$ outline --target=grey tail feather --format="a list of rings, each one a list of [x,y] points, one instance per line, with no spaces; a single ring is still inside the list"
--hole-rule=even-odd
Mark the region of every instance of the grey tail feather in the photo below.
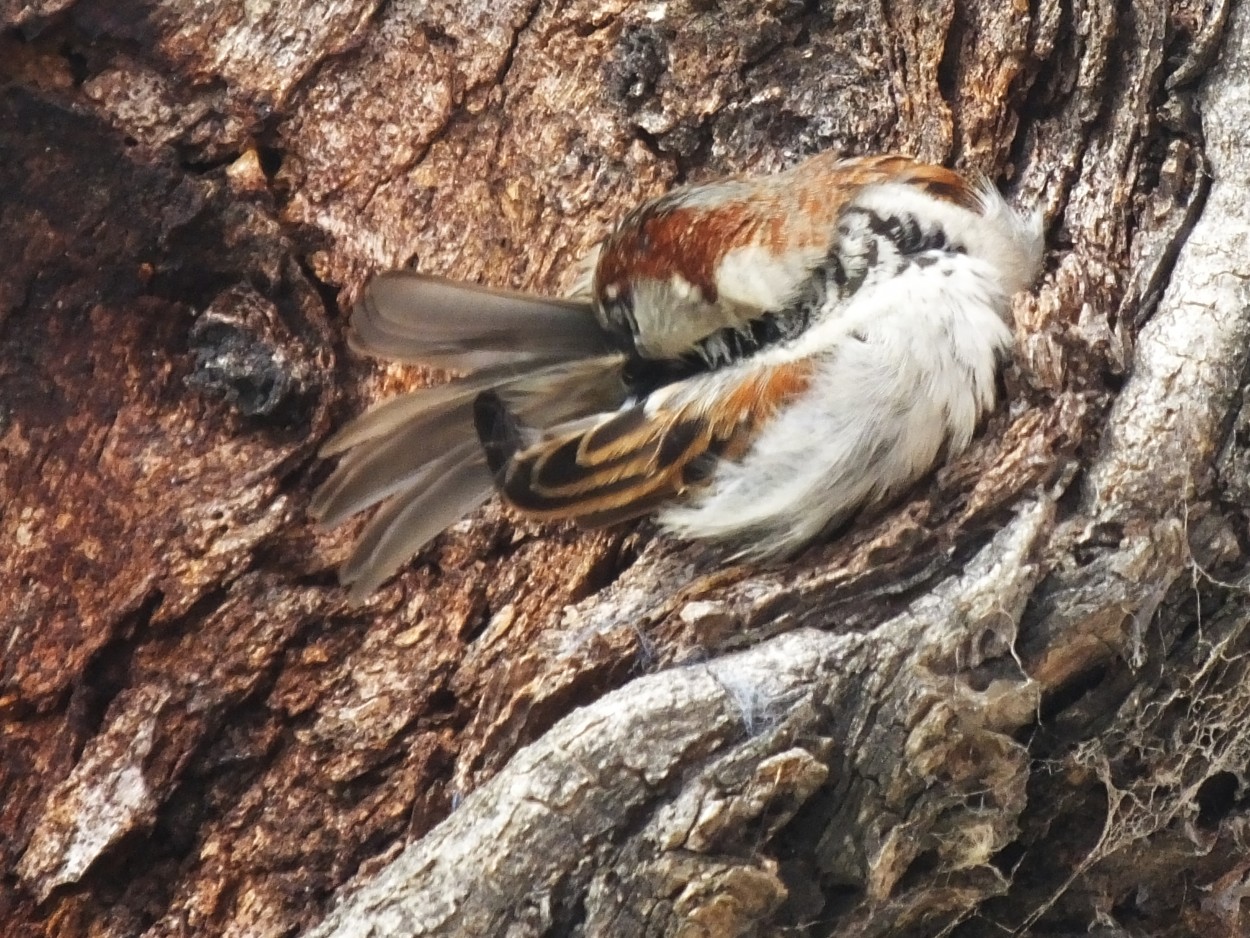
[[[492,491],[492,477],[475,429],[475,401],[484,394],[503,400],[528,422],[540,428],[619,406],[625,392],[620,376],[625,357],[616,354],[535,368],[496,368],[439,387],[415,391],[383,403],[344,428],[323,447],[323,455],[343,454],[337,467],[313,495],[308,511],[323,525],[331,527],[351,515],[385,501],[366,530],[342,573],[343,582],[351,584],[356,602],[376,588],[434,536],[487,499]]]
[[[412,413],[402,422],[365,438],[340,459],[339,465],[315,492],[309,504],[308,512],[324,526],[332,527],[346,518],[383,500],[401,489],[417,485],[429,478],[428,468],[449,451],[476,444],[472,423],[473,401],[478,389],[468,387],[453,395],[438,394],[439,389],[429,392],[438,399],[429,404],[421,399],[426,392],[414,392],[395,401],[413,404]]]
[[[495,387],[500,382],[489,375],[463,379],[435,387],[424,388],[401,394],[377,404],[341,428],[320,447],[318,454],[321,458],[328,458],[345,452],[360,445],[395,432],[410,422],[421,419],[434,412],[449,408],[483,390]]]
[[[493,482],[480,449],[474,447],[468,454],[448,461],[433,484],[414,486],[396,496],[378,512],[366,527],[351,556],[340,572],[341,583],[350,586],[349,603],[360,604],[412,556],[446,528],[484,502],[492,492]]]
[[[540,365],[510,363],[483,370],[442,385],[414,390],[377,404],[339,430],[319,448],[318,456],[325,458],[340,454],[360,444],[395,431],[408,422],[472,398],[481,391],[538,383],[548,378],[557,379],[566,374],[576,377],[586,374],[600,377],[619,368],[625,361],[619,354],[589,359],[576,365],[571,362],[556,362]]]
[[[512,399],[526,416],[545,424],[559,422],[587,410],[615,406],[615,400],[597,400],[586,391],[600,384],[612,387],[608,378],[621,361],[616,356],[575,363],[565,363],[517,373],[515,369],[495,369],[437,387],[417,390],[382,403],[343,428],[321,448],[322,457],[344,453],[337,467],[312,496],[308,510],[321,524],[330,527],[406,488],[429,482],[429,467],[450,450],[477,444],[473,403],[481,393],[498,391]]]
[[[474,372],[499,366],[534,366],[600,355],[613,351],[611,339],[599,323],[590,302],[542,297],[518,292],[496,290],[406,271],[394,271],[374,277],[353,314],[351,345],[358,351],[379,357],[464,372]]]
[[[466,456],[480,445],[464,427],[465,419],[471,419],[471,403],[440,415],[438,424],[417,424],[388,438],[360,447],[347,456],[314,497],[309,510],[323,527],[334,527],[349,517],[399,493],[431,484],[448,456]],[[438,449],[422,450],[420,443],[428,433],[430,437],[445,437]]]

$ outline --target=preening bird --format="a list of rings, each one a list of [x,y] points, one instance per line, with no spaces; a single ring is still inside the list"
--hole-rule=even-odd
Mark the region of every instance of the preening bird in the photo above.
[[[327,526],[382,502],[340,573],[357,601],[367,596],[431,539],[498,491],[506,503],[525,515],[599,526],[654,512],[660,525],[678,536],[729,542],[739,555],[766,557],[793,552],[863,507],[895,495],[930,470],[943,448],[951,456],[966,448],[982,416],[994,405],[997,367],[1012,347],[1010,298],[1037,278],[1043,248],[1040,216],[1014,211],[990,183],[895,154],[844,159],[823,153],[777,175],[731,178],[677,189],[630,212],[601,244],[579,296],[565,300],[489,289],[402,270],[373,279],[352,317],[351,347],[365,354],[459,372],[459,380],[385,401],[346,426],[322,447],[322,456],[345,455],[312,500],[311,513]]]

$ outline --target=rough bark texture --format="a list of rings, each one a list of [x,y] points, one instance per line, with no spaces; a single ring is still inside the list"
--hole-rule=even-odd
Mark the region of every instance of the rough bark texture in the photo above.
[[[1250,338],[1250,11],[1222,0],[1111,4],[1046,0],[629,3],[625,0],[233,3],[222,0],[0,0],[0,925],[11,936],[562,935],[1243,935],[1250,927],[1250,436],[1246,386]],[[658,538],[646,525],[595,535],[516,521],[492,505],[453,529],[363,609],[348,609],[332,575],[354,531],[317,532],[303,516],[321,438],[367,402],[431,377],[345,355],[345,308],[371,269],[404,264],[499,285],[560,289],[580,255],[625,208],[680,181],[738,169],[769,170],[826,147],[853,153],[891,148],[988,173],[1047,214],[1047,270],[1038,292],[1017,305],[1018,351],[1003,404],[974,448],[907,498],[785,566],[727,568],[712,552]]]

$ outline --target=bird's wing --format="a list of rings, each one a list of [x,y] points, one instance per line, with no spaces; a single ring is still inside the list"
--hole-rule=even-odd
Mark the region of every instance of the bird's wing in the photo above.
[[[358,604],[388,579],[407,561],[438,534],[484,502],[490,495],[492,483],[483,454],[475,441],[470,440],[446,451],[426,466],[426,473],[382,506],[366,526],[347,561],[340,570],[340,582],[351,587],[349,601]]]
[[[442,456],[468,442],[477,447],[474,437],[474,399],[484,391],[502,394],[522,419],[543,427],[618,406],[623,395],[618,377],[621,356],[603,356],[593,359],[549,365],[513,375],[486,371],[434,388],[416,390],[381,403],[346,426],[322,447],[322,456],[345,453],[336,468],[314,494],[308,510],[322,525],[331,526],[393,495],[401,500],[437,481],[448,468]]]
[[[611,413],[578,420],[540,432],[525,428],[500,396],[487,392],[476,398],[475,423],[495,484],[507,502],[525,514],[542,518],[572,518],[589,527],[608,524],[645,514],[664,502],[706,482],[718,459],[738,459],[748,450],[760,428],[777,409],[809,387],[815,365],[810,358],[763,364],[753,359],[728,369],[700,374],[660,389],[642,403]]]

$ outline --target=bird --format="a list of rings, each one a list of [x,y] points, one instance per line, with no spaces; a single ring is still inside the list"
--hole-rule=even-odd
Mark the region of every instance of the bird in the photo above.
[[[1041,213],[1014,209],[988,179],[897,154],[845,157],[825,151],[779,173],[733,176],[676,188],[627,213],[587,258],[576,288],[564,299],[490,288],[408,270],[383,272],[372,279],[352,313],[348,346],[361,354],[458,373],[452,382],[383,401],[335,433],[319,450],[323,458],[342,457],[310,501],[310,513],[327,528],[380,503],[339,572],[354,604],[365,600],[436,536],[496,493],[516,512],[537,519],[571,519],[592,528],[650,515],[672,536],[725,544],[734,560],[784,558],[847,523],[861,508],[894,499],[946,457],[962,452],[996,402],[997,374],[1013,348],[1012,297],[1035,283],[1044,256]]]

